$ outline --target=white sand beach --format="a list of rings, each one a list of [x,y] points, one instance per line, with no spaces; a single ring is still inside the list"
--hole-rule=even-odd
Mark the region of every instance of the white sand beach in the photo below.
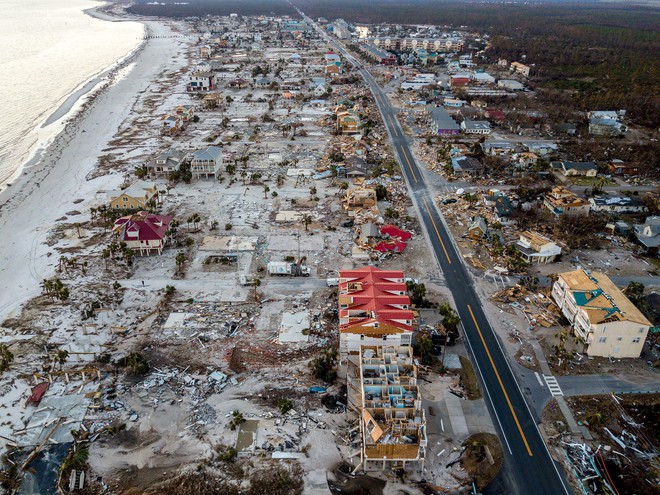
[[[22,175],[8,188],[0,194],[0,257],[0,321],[17,315],[21,305],[40,292],[39,283],[45,278],[53,276],[59,255],[44,244],[49,232],[56,224],[56,220],[67,216],[67,212],[75,210],[81,212],[73,217],[69,216],[67,222],[80,222],[89,219],[89,207],[98,203],[97,195],[99,191],[115,188],[121,180],[117,175],[103,176],[89,181],[85,178],[96,166],[97,160],[122,123],[131,115],[132,108],[140,92],[147,90],[158,74],[172,66],[172,52],[182,43],[181,39],[173,38],[170,26],[157,21],[144,21],[152,36],[145,40],[141,48],[115,71],[111,84],[92,96],[79,114],[68,122],[65,128],[43,153],[40,161],[25,168]]]

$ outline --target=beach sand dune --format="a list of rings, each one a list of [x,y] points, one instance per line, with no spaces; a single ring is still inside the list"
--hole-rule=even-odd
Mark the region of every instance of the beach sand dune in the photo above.
[[[83,114],[69,122],[65,129],[44,152],[41,160],[36,164],[25,168],[23,174],[12,185],[0,194],[0,320],[16,316],[22,304],[40,292],[39,285],[44,278],[53,277],[59,256],[55,253],[48,257],[50,249],[44,242],[57,220],[73,209],[83,212],[73,222],[89,219],[89,207],[99,191],[116,187],[116,177],[105,176],[89,181],[85,178],[96,166],[97,160],[122,123],[131,117],[131,109],[139,93],[149,88],[159,73],[173,67],[172,55],[181,41],[171,37],[172,31],[168,25],[157,21],[144,21],[152,35],[131,60],[132,70],[108,88],[94,97],[93,102]],[[86,200],[73,208],[73,201],[78,199]]]

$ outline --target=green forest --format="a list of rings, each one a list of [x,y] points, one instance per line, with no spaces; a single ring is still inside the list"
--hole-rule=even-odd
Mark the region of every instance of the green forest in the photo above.
[[[489,34],[491,43],[487,55],[495,60],[501,57],[513,62],[525,54],[527,62],[536,66],[531,83],[549,89],[543,93],[550,101],[565,100],[568,92],[572,105],[577,109],[626,109],[632,122],[652,128],[659,128],[660,96],[658,89],[658,62],[660,54],[660,10],[652,7],[597,2],[589,4],[554,3],[536,4],[510,4],[423,0],[334,0],[330,2],[315,0],[299,0],[295,3],[310,16],[323,16],[329,19],[341,17],[353,22],[375,23],[432,24],[457,28],[462,26]]]
[[[487,56],[493,61],[503,57],[509,61],[518,60],[525,54],[527,63],[536,67],[529,81],[539,92],[542,103],[560,103],[578,110],[626,109],[631,122],[654,129],[660,128],[660,93],[658,89],[658,62],[660,54],[660,9],[649,6],[598,2],[575,4],[567,2],[533,3],[491,3],[449,0],[294,0],[295,4],[312,17],[343,18],[350,22],[377,23],[432,24],[454,28],[464,27],[491,35]],[[285,0],[190,0],[186,3],[172,2],[150,3],[146,0],[139,0],[128,10],[137,14],[182,17],[210,15],[227,15],[233,12],[243,15],[297,15]]]

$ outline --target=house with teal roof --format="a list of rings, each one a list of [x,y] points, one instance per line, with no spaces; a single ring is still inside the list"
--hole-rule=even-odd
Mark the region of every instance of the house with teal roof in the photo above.
[[[639,358],[647,336],[651,327],[651,323],[617,286],[604,273],[582,270],[560,273],[553,285],[552,296],[564,315],[571,325],[575,335],[582,344],[582,351],[591,356],[618,358]]]

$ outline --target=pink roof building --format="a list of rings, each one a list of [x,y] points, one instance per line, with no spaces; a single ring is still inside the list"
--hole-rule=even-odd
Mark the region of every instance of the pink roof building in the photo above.
[[[145,211],[141,211],[135,214],[122,217],[115,221],[113,231],[117,233],[121,241],[125,242],[136,254],[145,255],[150,255],[154,250],[160,255],[167,239],[167,232],[173,217],[162,215],[156,215]]]
[[[384,345],[382,341],[387,341],[387,345],[411,345],[415,314],[410,308],[410,300],[402,270],[384,270],[370,266],[358,269],[340,271],[338,288],[340,345],[340,356],[343,361],[348,355],[358,353],[360,345]]]

